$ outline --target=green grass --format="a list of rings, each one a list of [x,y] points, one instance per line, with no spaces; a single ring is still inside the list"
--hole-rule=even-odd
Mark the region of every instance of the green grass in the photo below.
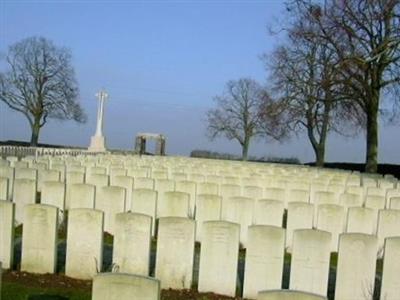
[[[2,299],[7,300],[27,300],[28,296],[37,295],[44,295],[41,297],[43,300],[47,299],[44,296],[52,295],[63,296],[70,300],[91,300],[91,292],[87,291],[83,291],[67,289],[55,288],[31,287],[16,283],[4,282],[2,284]]]
[[[106,245],[112,246],[113,244],[113,236],[110,234],[105,232],[103,236],[103,243]]]
[[[22,223],[20,226],[19,224],[16,228],[15,226],[14,232],[14,236],[15,238],[22,237],[23,228]]]

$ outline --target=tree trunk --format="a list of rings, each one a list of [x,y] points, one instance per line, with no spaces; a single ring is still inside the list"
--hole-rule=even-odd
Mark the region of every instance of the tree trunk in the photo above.
[[[248,157],[248,152],[249,148],[250,140],[246,139],[242,145],[242,161],[247,161]]]
[[[325,151],[325,146],[326,134],[325,134],[320,137],[320,142],[317,142],[316,138],[314,134],[313,128],[310,124],[312,123],[309,123],[307,127],[307,131],[308,137],[314,151],[316,157],[316,161],[315,162],[317,167],[323,167],[324,163]]]
[[[325,144],[320,144],[313,150],[315,151],[316,159],[316,166],[318,167],[322,167],[324,166],[325,150]]]
[[[371,173],[376,173],[378,168],[378,118],[379,96],[379,91],[374,91],[371,101],[367,110],[367,126],[366,147],[367,147],[365,171]]]
[[[38,142],[40,130],[41,128],[40,123],[40,119],[35,118],[35,120],[31,128],[32,128],[32,132],[30,146],[35,147],[38,145]]]

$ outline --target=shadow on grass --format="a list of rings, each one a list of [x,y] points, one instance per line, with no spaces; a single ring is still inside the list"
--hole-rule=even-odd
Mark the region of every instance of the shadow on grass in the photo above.
[[[32,295],[28,296],[27,300],[69,300],[69,298],[61,296],[53,295],[47,295],[41,294],[39,295]]]

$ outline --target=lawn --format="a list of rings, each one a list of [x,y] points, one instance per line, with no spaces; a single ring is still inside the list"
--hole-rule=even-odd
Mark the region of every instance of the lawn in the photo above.
[[[68,300],[91,300],[91,291],[65,289],[59,288],[32,287],[17,283],[3,282],[2,285],[2,298],[0,299],[7,300]]]

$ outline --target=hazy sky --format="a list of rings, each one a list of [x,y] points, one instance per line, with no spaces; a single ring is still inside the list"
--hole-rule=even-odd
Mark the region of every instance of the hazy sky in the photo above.
[[[100,1],[15,1],[0,0],[0,51],[4,54],[10,45],[24,38],[39,35],[53,40],[56,45],[70,48],[73,55],[73,62],[80,88],[80,100],[88,116],[88,123],[81,125],[70,122],[50,121],[41,132],[40,142],[87,146],[95,130],[97,107],[95,93],[104,86],[110,96],[105,108],[105,134],[108,147],[113,148],[132,149],[136,132],[164,133],[167,137],[167,153],[187,155],[194,149],[206,149],[240,154],[240,148],[238,142],[221,139],[211,142],[205,136],[205,112],[213,106],[213,96],[221,93],[227,80],[251,77],[265,84],[268,77],[259,56],[270,51],[280,38],[268,34],[267,26],[278,23],[284,11],[283,1]],[[306,136],[302,135],[282,144],[262,141],[252,143],[249,154],[260,156],[296,157],[304,162],[314,160],[314,154]],[[364,133],[358,137],[350,139],[331,135],[328,142],[327,161],[364,161],[365,153]],[[30,140],[30,130],[27,120],[21,115],[10,110],[0,102],[0,139]],[[389,126],[381,128],[379,162],[400,163],[400,127]]]

